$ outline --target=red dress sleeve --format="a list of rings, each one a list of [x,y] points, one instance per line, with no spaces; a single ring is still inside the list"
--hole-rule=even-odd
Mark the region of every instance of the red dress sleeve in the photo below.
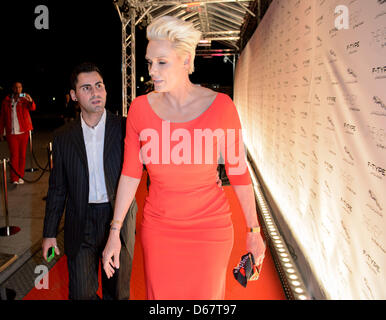
[[[139,179],[141,178],[143,169],[143,164],[140,155],[140,147],[139,132],[135,125],[138,112],[138,108],[141,106],[137,99],[134,99],[129,109],[126,124],[126,133],[124,147],[124,159],[122,171],[122,175],[123,175]]]
[[[223,113],[225,126],[225,138],[222,143],[221,149],[221,153],[224,160],[225,168],[229,180],[232,185],[246,185],[251,184],[251,180],[246,161],[246,155],[244,146],[240,121],[237,110],[232,100],[226,95],[224,95]]]

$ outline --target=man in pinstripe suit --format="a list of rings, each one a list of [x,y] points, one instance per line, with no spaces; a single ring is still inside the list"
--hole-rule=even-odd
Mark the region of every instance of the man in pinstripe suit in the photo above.
[[[60,254],[56,239],[59,224],[64,211],[66,211],[64,229],[64,251],[67,256],[69,276],[69,298],[74,300],[85,299],[90,300],[97,299],[99,262],[109,234],[110,222],[112,220],[115,195],[120,175],[123,158],[123,146],[125,126],[124,118],[116,116],[105,110],[106,97],[107,95],[100,71],[94,64],[84,63],[75,68],[71,77],[71,96],[74,101],[78,101],[82,112],[78,119],[64,127],[55,137],[53,143],[53,169],[50,176],[44,224],[42,249],[45,260],[49,248],[54,246],[56,254]],[[102,270],[102,283],[103,299],[129,299],[130,288],[129,287],[135,238],[135,218],[137,207],[134,199],[120,231],[122,246],[119,269],[113,278],[108,279]]]

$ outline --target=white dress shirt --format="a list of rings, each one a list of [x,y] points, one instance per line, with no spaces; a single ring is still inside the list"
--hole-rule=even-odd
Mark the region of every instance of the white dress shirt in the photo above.
[[[17,105],[19,101],[19,99],[16,99],[12,98],[12,107],[11,120],[12,126],[11,133],[16,135],[17,134],[21,134],[25,132],[20,132],[20,127],[17,115]]]
[[[86,149],[89,174],[89,203],[104,203],[109,201],[107,194],[105,181],[103,160],[104,142],[106,115],[106,109],[104,112],[98,124],[94,127],[90,127],[85,123],[81,113],[81,124],[83,132]]]

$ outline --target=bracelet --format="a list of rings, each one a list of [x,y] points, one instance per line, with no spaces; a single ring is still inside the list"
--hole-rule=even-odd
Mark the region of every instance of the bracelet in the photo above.
[[[122,222],[118,220],[112,220],[110,224],[110,226],[113,224],[119,224],[117,225],[122,226]]]
[[[247,232],[255,233],[259,233],[260,231],[260,226],[256,227],[250,227],[252,228],[247,227]]]
[[[111,227],[110,230],[115,230],[119,231],[120,229],[121,228]]]

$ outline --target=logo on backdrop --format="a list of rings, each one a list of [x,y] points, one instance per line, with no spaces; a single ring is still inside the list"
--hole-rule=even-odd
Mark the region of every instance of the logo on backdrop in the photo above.
[[[327,126],[326,128],[333,131],[335,130],[335,126],[330,116],[327,116],[327,122],[328,120]]]
[[[360,46],[360,41],[356,41],[356,42],[348,44],[346,47],[346,49],[348,52],[348,54],[352,54],[357,53]]]
[[[377,108],[376,107],[376,111],[375,111],[370,114],[382,116],[386,116],[386,107],[383,101],[377,96],[373,96],[373,102]]]
[[[352,205],[347,201],[349,200],[347,200],[342,197],[340,199],[343,205],[342,207],[345,211],[346,213],[351,214],[353,209]]]
[[[346,123],[345,121],[344,125],[345,133],[351,134],[355,134],[353,133],[356,132],[356,126],[349,123]]]
[[[344,148],[345,152],[352,161],[354,160],[353,155],[352,157],[351,153],[346,146]]]
[[[386,110],[386,107],[382,100],[377,96],[374,96],[373,99],[375,104],[379,106],[378,107],[382,108],[382,109]]]
[[[357,9],[353,12],[352,10],[350,13],[350,19],[349,23],[353,30],[361,26],[365,23],[362,17],[361,18],[361,14],[363,14],[363,10],[359,9]]]
[[[380,179],[384,179],[382,178],[385,177],[386,173],[386,169],[383,168],[379,166],[378,165],[371,162],[368,162],[368,166],[370,169],[370,173],[374,176]]]
[[[329,52],[329,63],[333,63],[337,61],[337,57],[336,52],[332,49],[330,49]]]
[[[382,79],[386,78],[386,66],[381,66],[377,67],[373,67],[372,69],[372,73],[374,77],[376,80],[381,79]]]
[[[345,224],[343,220],[341,220],[341,225],[344,232],[343,231],[343,235],[345,239],[348,243],[351,243],[351,238],[349,232],[349,230]]]
[[[373,190],[369,190],[369,194],[372,200],[374,200],[375,203],[379,210],[381,211],[383,210],[379,203],[377,198],[373,192],[371,191]]]
[[[368,125],[369,132],[373,141],[375,141],[377,147],[381,149],[386,149],[386,133],[385,129],[376,127],[374,126],[370,126]]]
[[[344,97],[345,103],[349,108],[350,110],[355,111],[360,111],[359,106],[357,100],[357,96],[352,94],[345,94]]]
[[[357,78],[357,76],[353,69],[349,68],[347,69],[348,75],[349,73],[352,77]]]
[[[380,274],[380,269],[381,269],[379,265],[375,260],[370,254],[370,253],[365,250],[363,250],[363,255],[365,256],[366,262],[369,268],[376,274]]]
[[[324,16],[323,15],[321,16],[316,20],[316,23],[319,27],[323,22],[323,20]]]
[[[377,47],[373,49],[377,50],[382,49],[386,47],[386,27],[380,27],[375,30],[371,31],[371,33],[372,37],[370,42],[370,46],[374,46]]]
[[[330,173],[333,172],[334,168],[332,164],[326,161],[324,161],[325,166],[326,170]]]
[[[378,198],[372,190],[370,188],[369,193],[369,198],[371,199],[370,202],[367,202],[366,205],[371,211],[380,217],[383,218],[383,209],[379,202]]]
[[[328,105],[333,106],[335,106],[336,102],[336,96],[328,96],[327,99]]]

